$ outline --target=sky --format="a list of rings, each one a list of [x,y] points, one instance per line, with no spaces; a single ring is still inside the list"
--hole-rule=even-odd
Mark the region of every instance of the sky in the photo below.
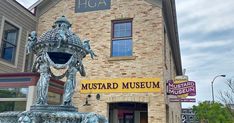
[[[220,101],[218,91],[223,91],[228,88],[225,84],[226,80],[234,77],[234,37],[234,14],[233,16],[234,8],[234,0],[176,0],[177,17],[180,45],[182,60],[182,66],[186,69],[186,73],[189,77],[189,80],[192,80],[196,82],[197,92],[197,97],[196,95],[197,102],[208,100],[212,100],[211,91],[211,82],[216,75],[224,74],[227,76],[224,78],[219,76],[214,82],[214,87],[215,101]],[[193,107],[191,106],[198,103],[183,103],[183,107]]]
[[[219,76],[214,82],[214,88],[215,100],[219,102],[219,96],[218,92],[228,89],[225,83],[227,79],[234,78],[234,25],[234,14],[233,16],[234,8],[234,0],[176,0],[177,19],[179,35],[181,53],[182,65],[186,70],[186,75],[188,75],[190,80],[196,82],[197,92],[197,97],[196,95],[197,103],[183,103],[183,107],[192,107],[192,105],[197,105],[199,101],[212,100],[211,91],[211,82],[216,75],[224,74],[227,76],[224,78]],[[16,0],[24,4],[27,8],[37,0]]]

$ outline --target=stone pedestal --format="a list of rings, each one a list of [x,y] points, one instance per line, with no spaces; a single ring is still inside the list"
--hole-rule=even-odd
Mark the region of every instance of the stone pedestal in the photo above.
[[[12,112],[0,113],[0,123],[107,123],[107,121],[104,117],[94,113],[81,113],[76,110],[78,109],[72,106],[59,106],[47,105],[45,106],[31,106],[31,107],[30,111],[18,112]]]

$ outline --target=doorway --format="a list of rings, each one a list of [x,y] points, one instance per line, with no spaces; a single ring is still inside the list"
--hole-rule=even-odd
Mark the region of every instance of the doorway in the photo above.
[[[123,102],[119,103],[110,103],[109,106],[109,123],[148,123],[148,115],[147,110],[148,108],[146,103],[136,103]]]

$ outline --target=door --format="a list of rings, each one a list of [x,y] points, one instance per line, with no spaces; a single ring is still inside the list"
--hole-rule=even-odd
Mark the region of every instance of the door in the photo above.
[[[124,123],[134,123],[134,113],[124,113]]]
[[[140,115],[140,123],[148,123],[148,119],[147,112],[141,112]]]

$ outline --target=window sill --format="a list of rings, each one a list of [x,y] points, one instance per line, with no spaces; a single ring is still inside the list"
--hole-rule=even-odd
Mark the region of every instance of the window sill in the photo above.
[[[13,68],[17,68],[17,64],[16,66],[15,62],[11,62],[6,60],[2,58],[0,58],[0,63]]]
[[[127,60],[135,60],[136,58],[136,56],[123,56],[121,57],[112,57],[108,58],[108,61],[114,61]]]

